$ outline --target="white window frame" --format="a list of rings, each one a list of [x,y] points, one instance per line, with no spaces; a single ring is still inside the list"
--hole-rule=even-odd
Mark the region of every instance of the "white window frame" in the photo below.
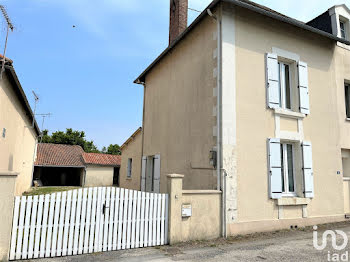
[[[132,158],[128,158],[127,171],[127,178],[131,178],[132,176]]]
[[[291,63],[287,63],[279,60],[278,62],[279,70],[279,82],[280,102],[280,108],[291,111],[293,111],[293,107],[294,103],[293,98],[293,93],[292,78],[291,69],[292,65]],[[289,71],[289,77],[290,97],[290,107],[292,108],[287,108],[286,105],[286,88],[285,69],[285,65],[288,65]]]
[[[282,197],[295,197],[297,196],[296,189],[296,166],[295,159],[296,161],[295,148],[295,144],[288,142],[282,142],[281,140],[281,146],[283,161],[283,169],[282,167],[283,173],[284,191],[282,191]],[[287,149],[287,145],[291,145],[292,146],[292,150],[293,170],[293,177],[294,191],[292,192],[289,191],[289,185],[288,168]],[[283,190],[283,186],[282,184],[282,188]]]
[[[344,39],[348,39],[347,26],[347,21],[344,21],[344,20],[340,18],[339,21],[339,27],[340,37]],[[341,24],[345,25],[344,26],[344,28],[342,31]],[[343,38],[342,32],[344,32],[344,36]]]
[[[350,120],[350,84],[345,83],[344,86],[345,105],[345,109],[346,117],[347,120]]]

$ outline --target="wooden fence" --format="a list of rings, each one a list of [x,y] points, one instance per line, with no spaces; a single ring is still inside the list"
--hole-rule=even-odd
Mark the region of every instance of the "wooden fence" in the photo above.
[[[142,247],[161,245],[167,244],[168,220],[168,194],[149,193],[113,187],[94,187],[37,196],[29,196],[15,197],[15,202],[10,252],[10,260],[64,256]]]

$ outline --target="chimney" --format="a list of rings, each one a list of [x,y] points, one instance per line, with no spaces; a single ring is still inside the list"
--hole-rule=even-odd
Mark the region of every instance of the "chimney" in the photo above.
[[[170,0],[170,16],[169,37],[169,45],[171,45],[176,38],[187,28],[188,10],[188,0]]]

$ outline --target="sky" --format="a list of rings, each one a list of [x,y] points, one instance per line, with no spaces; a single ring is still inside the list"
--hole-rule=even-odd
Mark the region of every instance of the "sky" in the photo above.
[[[0,0],[6,8],[15,27],[14,31],[10,33],[6,55],[14,61],[14,67],[32,108],[34,107],[33,91],[38,94],[40,99],[37,105],[37,113],[52,113],[51,117],[45,119],[43,127],[51,132],[68,128],[85,131],[87,138],[94,141],[99,148],[113,144],[122,144],[142,123],[143,87],[132,83],[134,79],[168,46],[169,7],[170,0]],[[350,8],[350,0],[256,0],[255,2],[302,21],[307,22],[336,4],[347,4]],[[212,1],[208,0],[189,0],[189,7],[202,11]],[[5,38],[5,21],[0,21],[0,49],[2,54]],[[198,13],[189,10],[189,24],[195,19]],[[42,129],[42,117],[37,117],[38,124]]]

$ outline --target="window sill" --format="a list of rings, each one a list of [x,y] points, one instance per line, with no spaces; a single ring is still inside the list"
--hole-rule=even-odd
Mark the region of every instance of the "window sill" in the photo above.
[[[310,202],[311,201],[310,198],[302,198],[294,197],[290,197],[288,198],[282,198],[278,199],[277,204],[279,206],[293,206],[304,205],[308,205]]]
[[[346,121],[350,121],[350,117],[349,119],[347,116]]]
[[[338,46],[347,50],[350,50],[350,46],[349,46],[338,41],[337,43],[337,47]]]
[[[276,115],[284,116],[297,119],[301,119],[305,118],[306,115],[301,113],[288,110],[280,108],[275,108],[277,109],[274,109]]]
[[[131,177],[127,177],[126,180],[132,180],[132,178]]]

